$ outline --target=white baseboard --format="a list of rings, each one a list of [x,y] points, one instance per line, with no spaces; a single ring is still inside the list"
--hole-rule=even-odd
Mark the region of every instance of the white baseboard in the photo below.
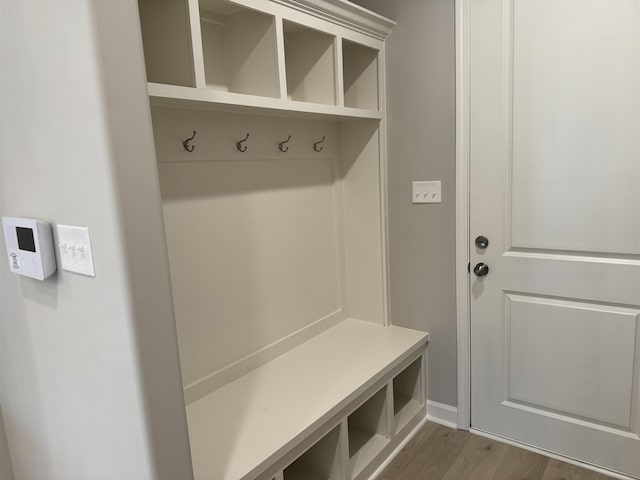
[[[427,402],[427,419],[432,422],[456,429],[458,428],[457,422],[458,416],[457,408],[452,406],[429,400]]]

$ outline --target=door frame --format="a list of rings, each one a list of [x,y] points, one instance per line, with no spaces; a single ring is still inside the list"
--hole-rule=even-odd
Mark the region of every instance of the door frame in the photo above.
[[[470,183],[470,99],[469,14],[470,0],[455,0],[456,108],[456,277],[457,346],[457,386],[458,390],[457,421],[459,429],[467,430],[471,429],[471,388],[470,365],[471,357],[470,328],[470,282],[469,273],[470,251],[470,197],[469,193]]]

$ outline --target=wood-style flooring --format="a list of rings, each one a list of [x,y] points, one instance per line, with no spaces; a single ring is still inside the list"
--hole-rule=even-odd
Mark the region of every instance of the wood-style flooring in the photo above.
[[[428,422],[400,452],[377,480],[561,480],[604,480],[612,478],[607,476],[515,447],[466,432],[452,429]]]

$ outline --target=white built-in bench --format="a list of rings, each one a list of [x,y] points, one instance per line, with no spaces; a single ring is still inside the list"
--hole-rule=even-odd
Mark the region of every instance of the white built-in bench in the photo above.
[[[244,480],[282,478],[286,480],[315,479],[345,480],[367,478],[407,434],[425,415],[425,352],[428,334],[398,327],[387,327],[356,320],[346,320],[285,354],[189,405],[187,411],[193,461],[196,480]]]

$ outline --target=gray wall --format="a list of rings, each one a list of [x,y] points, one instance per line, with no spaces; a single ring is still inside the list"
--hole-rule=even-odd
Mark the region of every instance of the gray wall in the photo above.
[[[387,45],[387,92],[389,151],[389,204],[391,303],[392,322],[397,325],[429,331],[432,335],[429,350],[429,396],[431,401],[457,406],[455,269],[455,57],[454,0],[354,0],[362,6],[397,21]],[[442,205],[411,205],[411,184],[412,180],[442,180],[443,200]]]
[[[0,401],[15,477],[22,480],[185,479],[192,475],[172,309],[167,261],[136,2],[129,0],[57,0],[31,0],[24,2],[0,0],[0,106],[0,215],[35,217],[53,223],[89,226],[97,275],[96,279],[63,272],[44,283],[10,274],[5,261],[0,262]],[[6,248],[0,235],[0,251]]]

